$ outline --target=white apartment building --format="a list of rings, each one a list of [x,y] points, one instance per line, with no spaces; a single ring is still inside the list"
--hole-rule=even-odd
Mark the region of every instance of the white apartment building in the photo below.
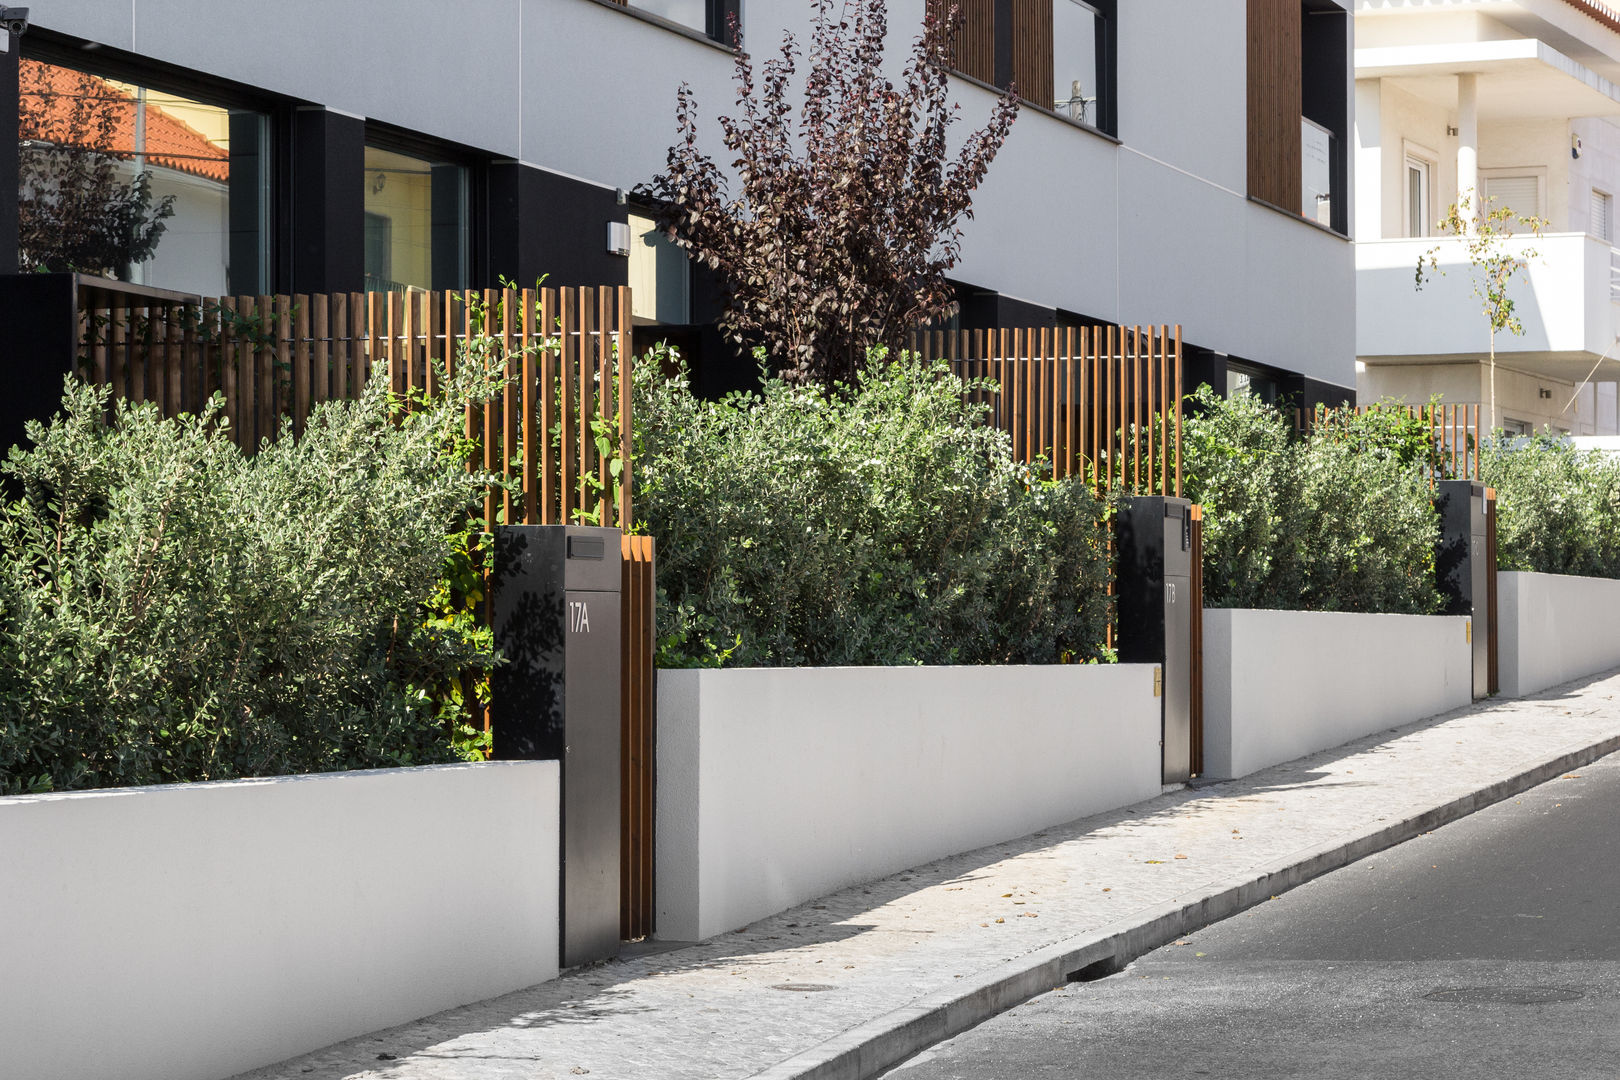
[[[676,87],[691,84],[715,155],[725,160],[714,118],[734,108],[733,53],[723,42],[733,15],[760,61],[773,54],[785,29],[809,41],[811,0],[345,0],[288,0],[271,6],[224,0],[33,0],[30,29],[0,56],[0,118],[17,109],[26,135],[38,65],[104,80],[109,99],[137,101],[154,123],[129,126],[119,137],[151,140],[161,128],[175,137],[166,149],[133,142],[122,150],[156,174],[160,192],[179,192],[173,230],[132,276],[148,285],[216,294],[493,285],[498,275],[574,284],[634,284],[647,336],[674,336],[700,354],[712,350],[716,285],[650,236],[650,211],[624,195],[659,170],[673,136]],[[1351,0],[960,0],[967,17],[956,64],[963,133],[987,119],[997,87],[1016,81],[1028,102],[976,199],[956,274],[964,327],[1179,323],[1184,327],[1189,385],[1246,386],[1312,403],[1354,395],[1355,266],[1350,234]],[[16,205],[7,206],[20,151],[8,138],[0,144],[0,275],[15,248]],[[930,0],[891,0],[888,60],[898,73]],[[630,254],[609,245],[609,223],[630,225]]]
[[[1524,335],[1497,334],[1494,416],[1486,422],[1518,433],[1547,428],[1582,436],[1620,432],[1616,393],[1620,368],[1620,252],[1616,250],[1615,196],[1620,194],[1620,11],[1596,0],[1355,0],[1355,132],[1358,391],[1363,402],[1393,395],[1417,403],[1439,393],[1447,403],[1482,403],[1490,413],[1489,330],[1462,238],[1435,236],[1435,224],[1462,192],[1474,189],[1519,213],[1548,222],[1540,239],[1522,234],[1506,242],[1506,251],[1536,254],[1510,291]],[[1419,259],[1434,249],[1442,271],[1418,291],[1414,276]]]

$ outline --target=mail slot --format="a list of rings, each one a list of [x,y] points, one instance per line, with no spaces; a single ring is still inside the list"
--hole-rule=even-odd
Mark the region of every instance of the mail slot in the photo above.
[[[1191,777],[1191,748],[1192,522],[1190,501],[1179,498],[1148,496],[1123,499],[1116,516],[1116,543],[1117,651],[1120,662],[1153,664],[1162,666],[1161,721],[1162,767],[1164,783],[1186,782]]]
[[[561,964],[570,967],[616,955],[619,947],[621,642],[620,637],[620,530],[574,526],[511,526],[496,528],[493,607],[494,642],[507,660],[491,674],[491,721],[496,759],[560,760],[562,785]]]

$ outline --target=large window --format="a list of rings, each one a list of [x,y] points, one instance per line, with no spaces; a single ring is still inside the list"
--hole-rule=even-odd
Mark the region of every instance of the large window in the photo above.
[[[954,43],[953,67],[964,75],[997,86],[1015,85],[1023,100],[1069,119],[1111,134],[1117,133],[1114,64],[1116,54],[1114,0],[929,0],[929,11],[937,18],[943,18],[954,4],[960,12],[960,24]]]
[[[269,124],[263,113],[228,108],[67,67],[24,58],[19,69],[19,264],[23,271],[81,272],[205,295],[263,292],[269,282]]]
[[[365,289],[380,291],[460,289],[468,284],[468,197],[467,170],[459,164],[440,162],[370,145],[365,148]]]
[[[1053,109],[1071,119],[1098,127],[1102,127],[1101,112],[1106,103],[1100,92],[1103,74],[1107,69],[1107,59],[1103,54],[1106,27],[1101,9],[1094,4],[1076,0],[1053,0]]]
[[[740,22],[742,0],[615,0],[615,2],[656,15],[702,34],[718,42],[728,43],[730,39],[730,23],[735,18]]]

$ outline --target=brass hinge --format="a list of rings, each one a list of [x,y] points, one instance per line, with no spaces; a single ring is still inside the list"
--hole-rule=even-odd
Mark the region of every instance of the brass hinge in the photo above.
[[[1469,618],[1465,624],[1465,639],[1470,645],[1472,642],[1472,618]]]
[[[1154,672],[1153,695],[1157,698],[1162,696],[1163,686],[1163,672],[1161,666],[1154,666]]]

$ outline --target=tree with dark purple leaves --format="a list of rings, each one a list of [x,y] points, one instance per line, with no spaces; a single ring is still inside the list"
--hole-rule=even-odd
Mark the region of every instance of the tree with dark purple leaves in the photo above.
[[[1011,88],[997,103],[986,126],[968,137],[953,157],[946,136],[960,109],[950,101],[949,72],[958,17],[955,8],[932,2],[898,86],[881,71],[887,24],[884,0],[814,0],[815,18],[798,121],[790,89],[801,56],[797,40],[787,33],[775,57],[762,64],[760,83],[734,23],[738,116],[718,119],[739,191],[732,196],[726,171],[699,148],[696,100],[686,83],[677,94],[678,142],[669,150],[666,170],[638,192],[662,207],[661,224],[674,242],[721,277],[728,298],[718,326],[728,339],[741,347],[762,346],[774,371],[793,381],[828,385],[850,382],[872,346],[902,347],[914,327],[953,314],[955,296],[944,275],[960,258],[962,219],[972,217],[971,197],[1009,133],[1020,103]]]

